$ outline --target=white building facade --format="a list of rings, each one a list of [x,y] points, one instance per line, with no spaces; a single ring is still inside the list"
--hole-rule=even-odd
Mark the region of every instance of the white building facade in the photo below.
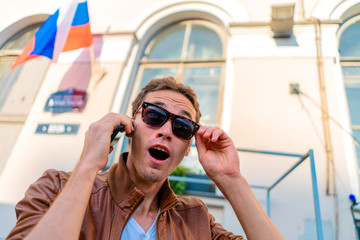
[[[91,28],[94,35],[93,47],[62,53],[56,64],[43,57],[31,60],[11,72],[9,68],[39,27],[61,4],[60,0],[0,1],[0,151],[0,239],[4,238],[16,222],[14,206],[23,196],[29,185],[41,176],[46,169],[53,168],[68,171],[73,169],[80,155],[85,133],[89,125],[110,111],[130,114],[130,104],[141,87],[154,76],[171,75],[195,88],[199,96],[203,124],[219,125],[231,136],[238,148],[304,155],[313,149],[321,214],[323,239],[357,239],[357,234],[351,213],[349,195],[354,194],[359,200],[360,121],[360,0],[327,0],[268,1],[260,0],[187,1],[167,0],[153,1],[135,0],[130,2],[109,0],[100,1],[88,0]],[[255,186],[270,186],[299,160],[293,157],[258,154],[239,151],[242,172],[254,188],[254,193],[264,208],[269,204],[272,220],[286,239],[317,239],[317,232],[310,161],[307,159],[281,181],[271,192],[270,202],[266,197],[266,191]],[[235,234],[244,234],[228,202],[215,190],[210,193],[195,194],[203,199],[218,221]],[[54,110],[50,95],[61,92],[70,92],[75,90],[83,94],[82,108]],[[184,160],[183,166],[190,168],[197,174],[204,174],[193,151],[191,158]],[[108,158],[111,165],[126,147],[126,139],[122,139],[115,152]],[[279,17],[279,27],[290,27],[285,33],[276,31],[275,24]],[[91,63],[91,51],[95,52],[95,62]],[[275,12],[280,9],[285,9],[284,16]]]

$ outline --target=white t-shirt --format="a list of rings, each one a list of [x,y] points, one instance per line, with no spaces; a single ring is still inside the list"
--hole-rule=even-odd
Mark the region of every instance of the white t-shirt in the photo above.
[[[152,225],[148,230],[145,234],[145,232],[141,226],[137,223],[135,219],[131,216],[124,229],[122,233],[121,240],[156,240],[156,223],[159,212],[155,220]]]

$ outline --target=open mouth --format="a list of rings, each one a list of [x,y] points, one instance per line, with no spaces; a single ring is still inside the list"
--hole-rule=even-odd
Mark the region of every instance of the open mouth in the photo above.
[[[159,160],[164,160],[168,158],[169,156],[169,155],[166,150],[167,149],[165,149],[161,147],[157,146],[157,147],[150,148],[149,151],[150,155],[156,159]]]

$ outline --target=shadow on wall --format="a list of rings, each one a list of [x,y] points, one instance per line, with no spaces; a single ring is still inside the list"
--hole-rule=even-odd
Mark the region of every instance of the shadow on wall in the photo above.
[[[0,203],[0,240],[5,239],[6,237],[12,229],[15,226],[16,222],[15,205],[11,204]]]
[[[57,91],[63,91],[72,88],[83,91],[87,91],[88,86],[91,79],[92,71],[92,65],[90,61],[91,59],[91,51],[92,51],[90,47],[86,48],[83,48],[82,52],[74,62],[69,69],[63,78]],[[94,36],[94,45],[93,49],[94,53],[94,61],[100,57],[102,49],[103,44],[103,40],[101,36]]]
[[[79,56],[65,73],[60,83],[57,91],[52,93],[48,98],[44,108],[44,112],[51,112],[55,115],[68,112],[82,112],[86,105],[89,91],[88,87],[92,78],[96,80],[94,87],[102,80],[106,73],[106,72],[101,69],[99,63],[95,64],[95,59],[92,59],[93,54],[91,54],[93,48],[84,48]],[[95,58],[99,58],[101,51],[103,42],[102,38],[97,38],[93,40],[96,41]]]
[[[292,34],[291,33],[290,37],[280,38],[274,38],[274,40],[277,46],[280,47],[297,47],[299,46],[295,36]]]

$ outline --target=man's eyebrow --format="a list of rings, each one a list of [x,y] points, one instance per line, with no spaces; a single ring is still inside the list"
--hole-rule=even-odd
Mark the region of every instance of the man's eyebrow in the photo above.
[[[187,111],[186,110],[182,110],[181,113],[182,117],[183,115],[187,115],[185,116],[192,120],[191,114]],[[156,101],[152,103],[157,105],[165,108],[165,104],[162,102],[161,102]]]
[[[188,111],[184,110],[181,111],[182,115],[186,115],[188,118],[192,120],[191,115]]]

